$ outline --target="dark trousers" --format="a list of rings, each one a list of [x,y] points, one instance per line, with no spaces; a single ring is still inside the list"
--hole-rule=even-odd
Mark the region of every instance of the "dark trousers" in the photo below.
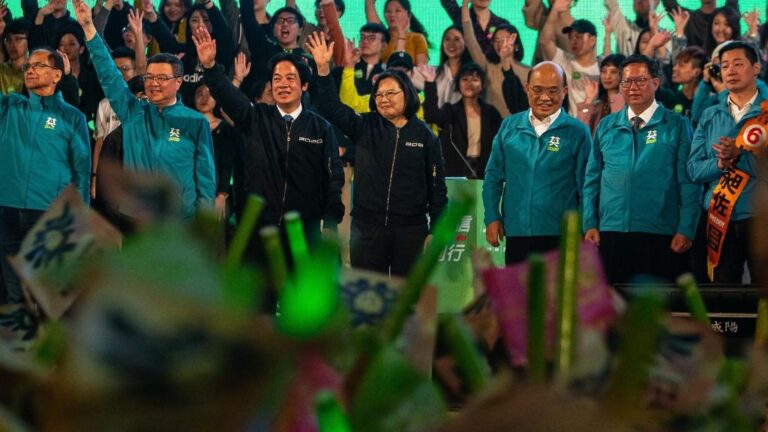
[[[756,284],[760,283],[758,264],[750,252],[751,250],[751,227],[753,219],[747,219],[735,221],[731,220],[728,226],[719,261],[719,263],[714,272],[714,283],[729,284],[741,284],[744,270],[744,264],[747,263],[750,273],[751,283]],[[706,256],[703,261],[706,268]]]
[[[412,226],[385,226],[363,222],[353,218],[351,225],[350,242],[350,257],[352,267],[384,273],[391,271],[391,275],[406,276],[423,249],[424,241],[428,233],[427,224]]]
[[[625,284],[633,282],[633,277],[641,274],[657,277],[673,283],[680,274],[690,271],[688,252],[680,254],[673,252],[670,247],[673,236],[668,235],[633,232],[600,232],[600,245],[599,250],[609,284]]]
[[[506,238],[505,261],[507,265],[519,263],[525,261],[531,253],[544,253],[558,248],[560,236],[511,236]]]
[[[2,274],[5,288],[5,292],[0,294],[0,303],[5,304],[15,304],[25,302],[20,280],[13,268],[8,260],[9,257],[17,254],[24,238],[45,211],[12,208],[0,206],[0,254],[2,265]]]

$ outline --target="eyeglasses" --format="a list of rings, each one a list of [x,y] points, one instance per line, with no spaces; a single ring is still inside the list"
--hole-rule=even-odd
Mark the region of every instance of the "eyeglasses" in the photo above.
[[[627,89],[631,88],[634,83],[638,89],[642,89],[647,86],[651,78],[645,77],[640,78],[623,80],[620,81],[620,87]]]
[[[26,63],[22,65],[21,69],[24,73],[25,72],[29,70],[35,71],[35,72],[40,70],[41,69],[48,68],[52,69],[57,70],[57,68],[53,66],[44,63],[40,63],[38,62],[36,63]]]
[[[529,87],[529,91],[534,95],[538,97],[546,93],[549,98],[556,98],[562,94],[562,88],[554,87],[546,88],[535,86]]]
[[[385,99],[390,100],[396,95],[403,92],[402,90],[390,90],[385,92],[381,92],[374,94],[374,99],[378,101],[382,99],[383,98],[387,98]]]
[[[179,76],[157,75],[153,75],[147,74],[143,77],[145,78],[145,82],[152,81],[162,84],[166,83],[171,80],[179,78]]]
[[[370,35],[361,34],[360,37],[360,41],[363,42],[375,42],[377,39],[378,34],[368,34]]]
[[[297,23],[297,19],[294,17],[284,17],[286,18],[278,17],[280,18],[276,18],[275,23],[276,25],[280,25],[284,23],[290,25]]]
[[[118,66],[118,69],[121,71],[127,71],[135,69],[135,67],[131,65],[127,64],[126,65]]]

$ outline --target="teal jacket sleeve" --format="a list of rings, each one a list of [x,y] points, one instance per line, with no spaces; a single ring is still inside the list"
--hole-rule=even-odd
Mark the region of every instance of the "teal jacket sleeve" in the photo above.
[[[717,102],[717,95],[712,95],[712,87],[707,83],[702,80],[699,83],[694,95],[691,108],[691,119],[693,119],[694,126],[697,126],[697,119],[701,119],[705,110],[711,106],[715,105]]]
[[[77,113],[73,127],[73,133],[69,149],[70,166],[72,171],[72,176],[73,182],[78,192],[86,203],[90,203],[91,158],[89,132],[84,115]]]
[[[705,116],[696,128],[691,144],[691,150],[687,164],[687,171],[691,180],[697,183],[706,184],[716,180],[721,176],[722,172],[717,165],[717,158],[709,150],[714,142],[710,142],[713,138],[709,137],[710,119]]]
[[[130,91],[121,74],[118,70],[105,44],[97,33],[92,39],[85,43],[88,48],[101,86],[112,108],[117,116],[122,122],[126,122],[129,117],[131,112],[138,106],[138,100]]]
[[[583,138],[577,151],[576,158],[576,171],[575,171],[578,199],[581,209],[582,215],[584,211],[584,193],[583,195],[586,171],[588,160],[591,150],[593,144],[590,130],[584,125],[583,132]]]
[[[505,157],[503,149],[503,138],[506,127],[509,127],[509,120],[509,116],[493,140],[490,156],[485,171],[485,177],[483,183],[482,193],[484,209],[484,221],[486,225],[503,219],[499,208],[505,182]]]
[[[212,207],[216,193],[216,183],[215,166],[213,154],[213,148],[211,132],[207,121],[201,121],[201,126],[197,142],[197,148],[195,158],[195,171],[194,175],[195,181],[195,188],[197,196],[196,201],[196,205],[198,209],[202,207]]]
[[[689,239],[694,239],[702,205],[702,186],[696,183],[690,178],[687,168],[687,162],[690,154],[692,134],[691,127],[687,119],[681,119],[680,124],[678,141],[679,143],[676,167],[679,191],[680,206],[677,233],[684,235]]]
[[[598,128],[595,134],[585,171],[583,191],[583,231],[585,232],[593,228],[599,228],[599,199],[602,169],[603,162],[600,147],[600,141],[603,134],[604,121]]]

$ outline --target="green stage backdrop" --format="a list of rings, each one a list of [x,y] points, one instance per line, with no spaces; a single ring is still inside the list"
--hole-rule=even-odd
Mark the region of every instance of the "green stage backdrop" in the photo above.
[[[439,48],[442,32],[451,23],[441,6],[439,0],[411,0],[415,15],[426,26],[431,45],[430,62],[434,64],[439,61]],[[525,62],[529,64],[535,48],[537,32],[526,28],[521,10],[524,0],[492,0],[492,9],[495,13],[507,19],[519,29],[525,50]],[[602,41],[602,26],[600,20],[606,14],[602,0],[579,0],[573,11],[573,17],[590,19],[598,29],[598,41]],[[341,21],[343,28],[349,33],[348,37],[356,37],[359,29],[365,23],[364,0],[346,0],[346,12]],[[756,8],[760,10],[765,20],[766,0],[742,0],[740,4],[742,12]],[[313,8],[314,0],[297,0],[297,4],[310,21],[314,21]],[[634,16],[632,9],[632,0],[619,0],[622,10],[626,16]],[[20,0],[6,1],[15,16],[21,16]],[[683,6],[693,8],[698,7],[700,0],[678,0]],[[272,0],[268,8],[271,12],[284,5],[282,0]],[[383,20],[383,5],[385,0],[377,0],[377,8]],[[666,17],[661,26],[673,30],[673,23]],[[724,4],[725,0],[718,0],[718,5]],[[742,28],[746,29],[746,24],[742,22]],[[87,0],[89,4],[93,4],[93,0]],[[597,45],[601,50],[602,43]],[[39,0],[42,5],[45,0]]]

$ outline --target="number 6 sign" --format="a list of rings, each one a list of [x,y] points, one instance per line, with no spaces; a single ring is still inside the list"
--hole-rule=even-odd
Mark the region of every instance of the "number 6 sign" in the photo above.
[[[747,121],[744,125],[736,138],[736,146],[745,150],[760,154],[766,146],[766,139],[768,124],[768,101],[764,101],[761,105],[762,112],[756,117]]]

